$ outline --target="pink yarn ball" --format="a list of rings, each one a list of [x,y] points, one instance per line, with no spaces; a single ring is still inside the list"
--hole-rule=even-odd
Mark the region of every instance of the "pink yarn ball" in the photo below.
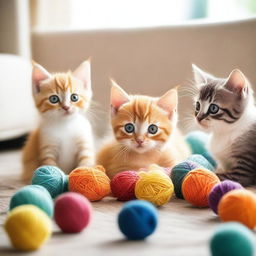
[[[67,192],[57,197],[55,201],[54,217],[57,224],[63,232],[68,233],[77,233],[82,231],[89,223],[91,219],[92,212],[92,208],[91,204],[88,199],[81,195],[77,193],[73,192]]]
[[[126,201],[131,200],[136,198],[135,195],[135,187],[136,183],[139,178],[139,176],[136,171],[123,171],[123,172],[116,174],[111,181],[110,186],[111,186],[111,190],[114,196],[117,197],[118,200],[122,201]]]

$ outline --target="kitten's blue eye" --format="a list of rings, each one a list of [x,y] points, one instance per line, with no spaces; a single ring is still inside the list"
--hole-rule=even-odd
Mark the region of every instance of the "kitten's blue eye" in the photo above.
[[[77,102],[79,100],[79,96],[76,94],[71,94],[70,99],[72,100],[70,101]]]
[[[158,130],[158,126],[157,126],[153,124],[151,124],[148,128],[148,133],[152,134],[156,134]]]
[[[219,110],[219,106],[215,104],[211,104],[209,107],[208,112],[211,114],[216,114]]]
[[[49,97],[49,101],[53,104],[55,104],[59,102],[60,101],[58,96],[56,95],[52,95]]]
[[[197,100],[195,108],[198,113],[200,110],[200,104]]]
[[[134,125],[132,123],[128,123],[127,125],[126,123],[124,127],[126,132],[129,133],[133,133],[135,129]]]

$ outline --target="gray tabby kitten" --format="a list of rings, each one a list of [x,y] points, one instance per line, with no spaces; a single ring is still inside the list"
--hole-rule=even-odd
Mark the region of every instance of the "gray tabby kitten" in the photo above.
[[[231,72],[228,78],[224,79],[215,77],[203,71],[196,66],[192,65],[194,73],[195,82],[198,89],[198,93],[195,100],[195,115],[197,123],[205,130],[211,133],[210,147],[210,151],[217,162],[218,167],[217,174],[221,180],[228,179],[236,181],[246,186],[256,183],[256,109],[254,101],[253,92],[249,82],[241,71],[236,69]]]

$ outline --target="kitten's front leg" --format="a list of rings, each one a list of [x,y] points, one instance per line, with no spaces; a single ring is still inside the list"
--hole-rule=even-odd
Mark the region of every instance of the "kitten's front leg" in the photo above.
[[[95,154],[93,145],[92,141],[88,141],[88,139],[84,138],[79,138],[77,142],[77,147],[78,151],[77,156],[77,166],[93,166],[95,163]]]
[[[242,171],[244,170],[235,169],[234,170],[228,171],[222,172],[224,171],[218,172],[220,171],[216,172],[216,174],[219,178],[221,181],[226,180],[231,180],[239,183],[243,186],[249,186],[254,184],[255,182],[255,175],[251,175],[248,173]]]
[[[58,146],[54,144],[45,144],[40,147],[39,160],[40,165],[49,165],[58,166]]]

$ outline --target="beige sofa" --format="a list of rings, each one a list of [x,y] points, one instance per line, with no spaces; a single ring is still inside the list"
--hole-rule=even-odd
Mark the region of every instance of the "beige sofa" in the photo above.
[[[256,18],[247,20],[222,23],[209,23],[199,24],[200,22],[183,25],[144,29],[109,30],[87,31],[43,32],[33,32],[32,40],[33,58],[51,71],[64,71],[77,65],[88,57],[92,57],[92,67],[94,99],[101,104],[103,110],[108,110],[110,82],[108,77],[112,77],[129,92],[153,95],[159,95],[175,85],[189,86],[192,78],[191,63],[195,63],[201,67],[219,76],[227,76],[232,69],[241,68],[251,81],[256,85]],[[181,125],[186,131],[185,116],[191,112],[191,101],[183,96],[180,100],[180,115]]]
[[[33,59],[43,65],[50,71],[65,71],[76,66],[88,57],[92,57],[92,67],[94,98],[98,105],[95,111],[97,132],[101,136],[105,130],[104,124],[108,114],[110,82],[108,77],[112,77],[130,93],[140,93],[155,96],[160,95],[170,88],[178,84],[183,88],[190,86],[192,77],[191,63],[196,63],[201,67],[219,76],[227,76],[232,69],[238,67],[243,70],[253,84],[256,84],[255,70],[256,66],[256,18],[247,20],[223,23],[191,23],[185,25],[143,29],[108,30],[86,31],[42,32],[36,31],[32,32],[32,51]],[[1,124],[0,129],[0,140],[16,137],[30,130],[35,122],[35,111],[31,109],[33,107],[30,90],[30,77],[25,77],[22,71],[25,67],[22,63],[22,68],[15,67],[15,63],[8,67],[2,62],[0,85],[0,100],[1,104],[0,115]],[[187,132],[191,127],[186,118],[193,113],[192,103],[189,97],[180,97],[180,127]],[[16,103],[7,116],[6,111],[9,104],[9,99],[4,91],[11,91],[16,86],[20,86],[11,100]],[[25,94],[27,100],[22,103],[17,99],[24,99]],[[21,114],[17,116],[17,108]],[[29,81],[26,87],[26,82],[20,81]],[[183,96],[185,90],[181,90]],[[22,61],[17,61],[17,65]],[[10,86],[6,85],[9,81]]]

